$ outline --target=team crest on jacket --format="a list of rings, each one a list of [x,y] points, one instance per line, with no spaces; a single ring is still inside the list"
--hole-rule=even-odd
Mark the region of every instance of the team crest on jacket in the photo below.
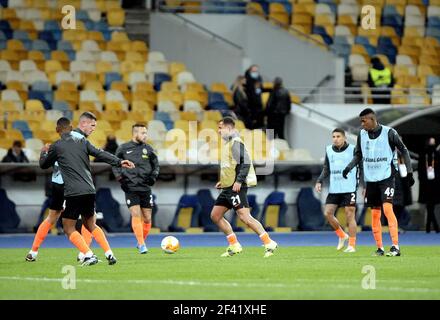
[[[142,154],[147,154],[148,152],[149,151],[145,148],[143,148],[142,152],[144,153]]]

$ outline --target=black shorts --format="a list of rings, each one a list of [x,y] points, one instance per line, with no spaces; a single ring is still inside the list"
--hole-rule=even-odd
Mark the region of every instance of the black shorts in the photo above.
[[[154,205],[153,198],[151,191],[147,191],[139,192],[133,191],[131,192],[127,192],[125,193],[126,203],[128,207],[129,208],[133,206],[138,205],[142,208],[152,209]]]
[[[338,193],[328,194],[325,204],[331,204],[336,205],[339,207],[355,206],[356,204],[356,192],[352,192],[354,193]]]
[[[49,208],[49,209],[57,211],[59,211],[63,210],[64,198],[64,184],[60,184],[54,183],[52,182],[51,186],[52,192]]]
[[[365,203],[370,207],[381,207],[383,203],[387,202],[389,203],[393,203],[393,198],[395,190],[395,179],[393,174],[390,177],[384,180],[376,182],[366,182],[366,186]]]
[[[78,220],[81,214],[82,219],[92,217],[95,213],[95,194],[86,194],[88,195],[73,196],[69,197],[65,197],[66,203],[65,209],[62,214],[62,218],[76,220]]]
[[[247,187],[242,186],[239,193],[232,191],[232,187],[223,189],[219,196],[215,202],[215,206],[222,206],[230,209],[234,208],[235,210],[243,208],[250,208],[247,197]]]

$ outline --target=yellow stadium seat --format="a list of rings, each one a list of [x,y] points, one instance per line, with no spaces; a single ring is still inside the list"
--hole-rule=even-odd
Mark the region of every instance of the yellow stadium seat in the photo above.
[[[13,101],[0,101],[0,112],[9,111],[18,111],[17,107]]]
[[[174,123],[174,129],[180,129],[186,132],[190,131],[189,130],[189,121],[185,120],[176,120]]]
[[[171,76],[177,75],[179,73],[183,71],[186,71],[186,67],[184,63],[178,62],[170,62],[169,65],[169,72]]]
[[[133,111],[133,110],[127,114],[127,120],[132,120],[137,122],[141,121],[142,122],[147,122],[153,120],[154,116],[154,112],[150,110],[146,111]]]
[[[44,70],[47,74],[51,73],[55,73],[62,70],[67,70],[69,69],[64,69],[62,64],[60,61],[56,60],[47,60],[49,61],[45,61]]]
[[[201,2],[191,1],[186,1],[181,5],[183,5],[185,14],[186,13],[200,13],[201,11]]]
[[[213,130],[217,132],[218,126],[218,121],[210,120],[204,120],[200,122],[200,124],[199,129],[202,130],[209,129]]]
[[[197,121],[198,119],[197,113],[188,111],[183,111],[181,112],[180,113],[180,118],[181,120],[192,121]]]
[[[154,88],[152,83],[148,82],[137,82],[134,86],[133,88],[132,86],[132,91],[140,91],[155,92]]]
[[[105,0],[105,11],[110,12],[119,9],[121,9],[120,1],[116,0]]]
[[[14,129],[8,129],[6,132],[6,138],[8,139],[15,140],[19,140],[23,141],[24,139],[22,134],[21,131]]]
[[[25,110],[30,111],[43,111],[45,110],[43,105],[41,101],[37,100],[27,100],[25,103]]]
[[[230,91],[226,85],[226,84],[222,82],[217,82],[219,83],[212,83],[210,87],[210,90],[213,92],[220,92],[224,93],[226,92],[230,92]]]
[[[100,74],[102,73],[106,73],[114,71],[113,70],[113,65],[111,62],[105,61],[98,61],[96,65],[96,72]]]
[[[148,102],[140,100],[133,100],[131,107],[131,111],[134,112],[144,112],[151,111],[152,109]]]
[[[260,3],[250,2],[246,4],[246,10],[247,14],[263,16],[264,18],[265,14],[264,10],[262,7]]]
[[[179,91],[179,89],[177,83],[173,82],[172,82],[166,81],[168,82],[162,82],[160,90],[165,92],[170,91]]]
[[[116,42],[130,42],[130,40],[126,32],[120,31],[116,31],[111,34],[111,41]]]
[[[38,35],[38,33],[33,22],[34,21],[25,20],[21,20],[18,29],[23,30],[27,32],[30,39],[35,40],[37,39]]]
[[[120,27],[124,25],[125,21],[125,11],[121,9],[113,9],[107,13],[107,17],[109,25],[112,27]]]
[[[269,16],[269,21],[274,22],[272,23],[278,24],[284,27],[287,27],[290,23],[290,18],[288,14],[279,12],[280,13],[270,13]]]
[[[214,111],[205,111],[204,114],[204,120],[212,120],[217,122],[221,120],[222,120],[223,117],[220,111],[216,111],[212,110]]]

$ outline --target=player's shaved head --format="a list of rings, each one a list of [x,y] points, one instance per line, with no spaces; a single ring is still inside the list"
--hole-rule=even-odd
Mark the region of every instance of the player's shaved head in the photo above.
[[[359,117],[363,117],[364,116],[370,115],[375,117],[376,115],[374,111],[370,108],[367,108],[362,111],[361,112],[359,115]]]
[[[137,123],[132,126],[132,138],[133,142],[138,143],[145,143],[147,139],[147,127],[145,124],[141,123]]]
[[[377,123],[376,115],[374,111],[370,108],[365,108],[359,115],[362,128],[367,131],[370,131],[376,128],[378,124]]]
[[[341,133],[344,137],[345,135],[345,130],[344,130],[341,128],[336,128],[331,132],[334,133]]]
[[[218,122],[224,124],[222,125],[228,126],[232,128],[235,128],[235,122],[233,118],[231,117],[224,117],[223,119]]]
[[[97,119],[95,115],[91,112],[86,112],[82,113],[79,118],[78,128],[88,137],[90,135],[95,131],[96,127],[96,121]]]
[[[133,134],[136,130],[137,132],[139,128],[147,128],[145,124],[137,123],[133,125],[132,128],[132,132]]]
[[[57,120],[57,124],[56,131],[60,134],[66,133],[71,131],[72,129],[71,123],[69,119],[65,117],[62,117]]]

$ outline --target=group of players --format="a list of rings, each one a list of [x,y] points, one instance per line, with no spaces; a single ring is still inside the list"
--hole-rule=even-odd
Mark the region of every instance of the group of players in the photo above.
[[[364,186],[364,194],[366,206],[371,207],[372,217],[372,229],[377,248],[374,255],[384,256],[385,252],[382,240],[381,215],[383,210],[387,220],[392,244],[387,256],[401,256],[398,238],[398,225],[396,217],[393,211],[393,198],[395,190],[395,175],[397,171],[395,163],[395,155],[396,149],[403,155],[410,187],[414,184],[413,172],[409,152],[397,133],[394,129],[378,123],[375,113],[372,109],[368,108],[361,112],[359,116],[362,128],[357,138],[356,146],[349,145],[346,141],[344,130],[337,128],[332,132],[333,144],[327,147],[324,166],[315,186],[316,192],[321,192],[323,180],[329,176],[329,193],[326,200],[325,214],[329,223],[333,228],[339,239],[337,250],[343,249],[347,240],[350,242],[344,252],[350,253],[355,252],[356,234],[357,227],[355,216],[356,197],[359,180]],[[349,235],[346,234],[335,216],[335,212],[340,207],[344,207],[347,217]]]
[[[48,217],[40,224],[31,249],[26,257],[26,261],[36,261],[39,249],[49,231],[61,216],[64,230],[68,238],[79,251],[78,259],[82,265],[94,265],[100,261],[90,248],[93,237],[100,244],[110,265],[117,261],[101,228],[96,225],[95,210],[95,190],[90,169],[89,155],[112,165],[112,169],[125,194],[126,202],[131,214],[131,225],[136,238],[139,253],[144,254],[148,252],[145,242],[151,227],[151,214],[154,203],[151,189],[159,174],[159,161],[153,149],[147,142],[147,128],[145,124],[135,124],[132,128],[132,140],[121,145],[114,155],[94,147],[86,138],[95,130],[97,123],[94,113],[86,112],[80,116],[78,127],[73,130],[69,119],[61,117],[57,122],[57,131],[61,138],[51,145],[44,145],[40,157],[40,165],[43,170],[53,166],[52,183],[52,198]],[[357,229],[355,215],[356,196],[359,179],[365,183],[365,203],[372,208],[372,228],[377,247],[376,255],[385,256],[383,244],[380,218],[382,209],[387,219],[393,244],[387,256],[400,256],[397,221],[392,208],[394,189],[394,174],[393,163],[395,148],[404,156],[410,183],[414,183],[409,152],[394,129],[378,124],[374,111],[367,108],[359,114],[362,129],[358,137],[356,147],[347,143],[344,130],[338,128],[333,131],[333,144],[327,147],[324,168],[315,186],[316,191],[321,192],[323,180],[330,177],[329,190],[325,210],[326,217],[340,239],[337,248],[342,249],[349,242],[345,252],[355,252],[356,233]],[[229,245],[221,257],[230,257],[242,252],[242,248],[230,224],[224,216],[227,211],[234,209],[239,218],[259,236],[264,246],[264,257],[271,257],[279,245],[271,239],[259,221],[252,217],[247,197],[247,189],[257,186],[257,178],[249,153],[238,132],[233,118],[227,116],[218,123],[218,132],[223,141],[222,154],[220,164],[220,180],[215,187],[222,190],[211,212],[211,220],[224,232]],[[345,207],[349,229],[349,236],[345,233],[334,213],[340,207]],[[83,223],[80,234],[75,228],[80,215]]]

